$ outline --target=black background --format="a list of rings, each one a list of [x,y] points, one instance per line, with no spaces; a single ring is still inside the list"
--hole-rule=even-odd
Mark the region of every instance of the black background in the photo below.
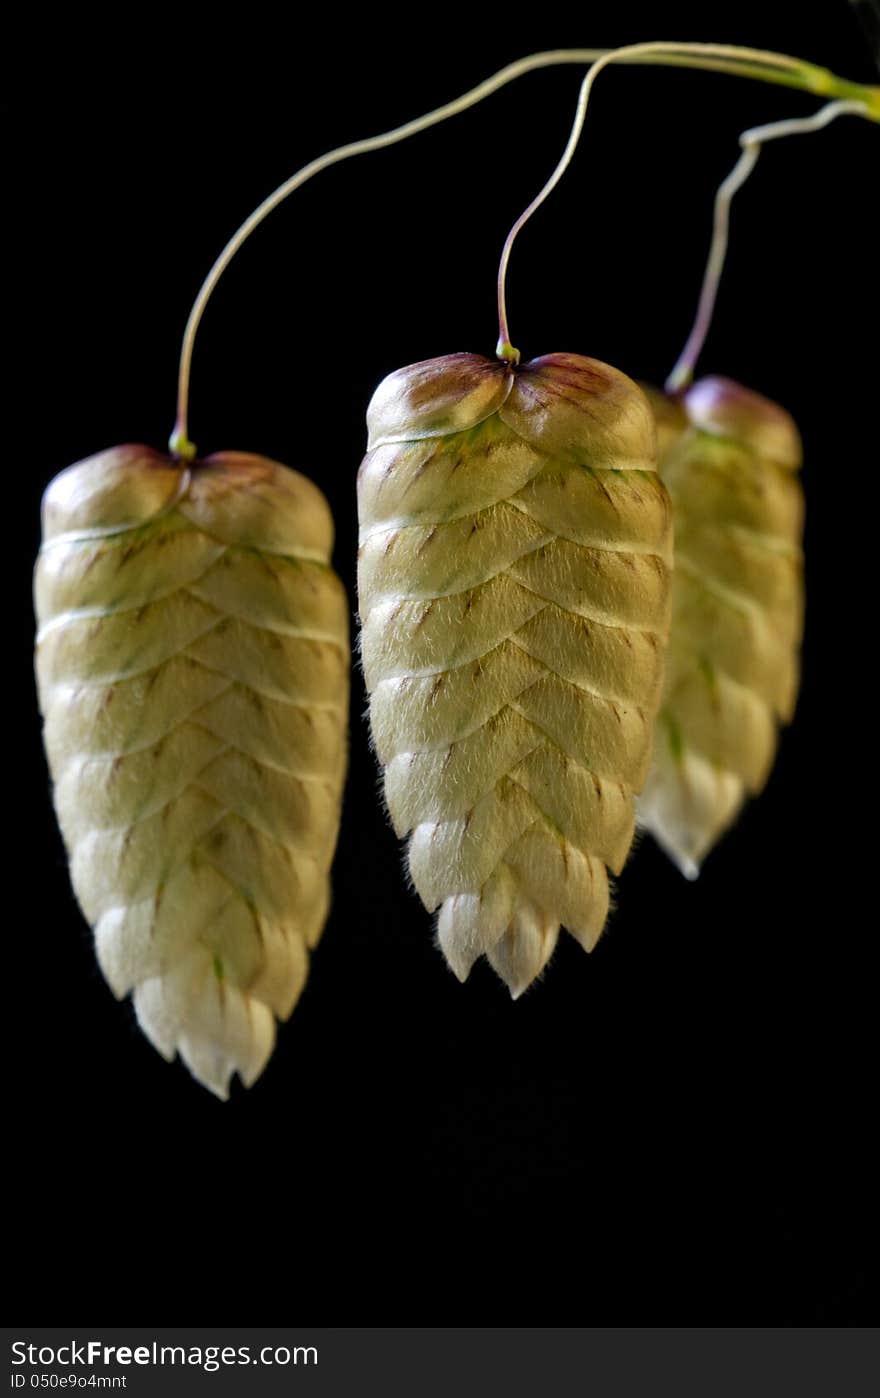
[[[788,406],[805,435],[809,607],[803,697],[768,789],[690,887],[646,839],[619,880],[619,908],[591,958],[565,937],[542,983],[515,1005],[485,964],[461,988],[432,946],[430,919],[403,882],[401,851],[382,814],[355,674],[351,767],[335,875],[335,905],[306,991],[261,1082],[223,1105],[157,1056],[103,983],[71,892],[50,802],[30,674],[30,580],[41,492],[58,468],[119,441],[165,442],[172,426],[178,342],[195,289],[226,237],[271,188],[321,150],[388,127],[451,98],[515,57],[539,48],[670,38],[746,43],[797,53],[862,81],[878,80],[859,28],[844,2],[688,5],[656,6],[427,10],[360,21],[301,12],[241,11],[232,30],[189,37],[154,11],[52,31],[24,46],[8,120],[20,161],[11,290],[21,296],[8,401],[7,556],[14,554],[7,627],[15,652],[6,693],[25,702],[8,730],[7,1025],[8,1193],[17,1318],[123,1323],[550,1324],[850,1323],[870,1319],[869,1038],[877,902],[869,798],[876,770],[877,177],[880,129],[854,119],[767,151],[735,209],[731,258],[702,368],[735,376]],[[308,472],[326,491],[338,522],[337,564],[354,598],[355,472],[364,447],[363,413],[376,382],[398,365],[456,350],[494,350],[494,271],[506,229],[548,175],[565,141],[581,74],[560,68],[524,78],[471,113],[391,150],[322,174],[272,216],[235,261],[207,310],[194,359],[191,434],[202,452],[236,448],[267,454]],[[689,327],[705,254],[713,188],[735,159],[740,128],[815,107],[805,95],[706,73],[622,69],[602,75],[574,166],[515,248],[509,284],[512,336],[526,357],[560,349],[587,353],[656,382],[669,370]]]

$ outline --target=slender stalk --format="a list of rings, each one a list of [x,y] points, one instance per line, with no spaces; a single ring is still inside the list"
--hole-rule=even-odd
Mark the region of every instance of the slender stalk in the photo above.
[[[520,231],[553,190],[570,164],[582,132],[592,88],[600,72],[611,63],[650,59],[660,61],[664,56],[679,57],[684,52],[687,59],[726,62],[734,57],[742,60],[752,77],[759,68],[762,76],[779,66],[786,75],[797,74],[804,65],[785,56],[721,45],[685,44],[658,41],[622,47],[605,53],[593,63],[580,88],[575,118],[563,154],[547,182],[513,225],[506,239],[500,259],[497,284],[499,335],[496,353],[499,358],[514,363],[519,362],[519,352],[511,343],[506,302],[506,282],[511,250]],[[862,100],[858,103],[851,103],[850,110],[856,105],[861,115],[870,115],[867,102]]]
[[[269,195],[233,235],[211,268],[195,300],[185,328],[181,350],[178,383],[177,420],[169,444],[175,458],[191,461],[197,450],[188,438],[188,409],[192,354],[196,334],[208,301],[226,267],[249,236],[281,202],[314,175],[347,158],[395,144],[467,110],[517,78],[535,70],[556,65],[619,61],[629,63],[656,63],[717,71],[794,87],[831,96],[858,98],[866,103],[871,118],[880,121],[880,89],[850,83],[823,69],[788,56],[731,46],[658,44],[629,46],[628,50],[564,49],[536,53],[512,63],[461,96],[428,113],[380,135],[344,145],[310,162]]]
[[[221,276],[237,252],[250,235],[277,206],[312,177],[333,165],[353,156],[384,148],[430,128],[472,107],[515,79],[535,69],[560,63],[592,62],[603,50],[559,51],[532,55],[512,63],[466,93],[444,105],[387,132],[347,144],[317,158],[299,170],[267,197],[244,222],[222,250],[200,288],[185,327],[179,365],[177,419],[169,444],[172,455],[184,459],[193,459],[197,449],[188,439],[188,406],[192,355],[196,334],[207,304]]]
[[[756,165],[763,145],[772,140],[798,134],[807,134],[822,129],[840,116],[848,115],[869,116],[866,106],[863,101],[846,100],[829,103],[809,118],[789,119],[753,128],[742,133],[738,139],[743,151],[736,164],[719,187],[715,198],[713,232],[695,320],[685,345],[665,384],[666,391],[671,394],[681,392],[692,383],[696,364],[706,339],[712,320],[728,245],[730,205],[734,195],[743,185]]]

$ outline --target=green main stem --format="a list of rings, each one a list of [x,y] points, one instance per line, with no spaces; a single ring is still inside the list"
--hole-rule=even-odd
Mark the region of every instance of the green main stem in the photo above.
[[[310,162],[266,198],[231,238],[211,268],[193,304],[184,333],[179,366],[177,420],[168,445],[173,456],[184,463],[194,458],[197,450],[188,437],[188,412],[191,363],[196,332],[213,290],[235,253],[273,209],[315,174],[349,157],[390,146],[463,112],[525,73],[560,64],[596,65],[582,87],[579,113],[581,122],[584,89],[588,97],[592,78],[605,63],[654,64],[714,71],[790,87],[822,96],[856,100],[865,104],[865,116],[880,123],[880,87],[859,84],[840,78],[828,70],[785,55],[725,45],[672,44],[660,43],[629,46],[620,50],[555,50],[534,54],[512,63],[455,100],[390,131],[340,147]],[[561,175],[575,146],[571,145],[551,180],[512,231],[513,235],[548,193]],[[505,312],[497,349],[501,357],[515,363],[518,356],[507,335]],[[504,298],[500,288],[499,305]]]

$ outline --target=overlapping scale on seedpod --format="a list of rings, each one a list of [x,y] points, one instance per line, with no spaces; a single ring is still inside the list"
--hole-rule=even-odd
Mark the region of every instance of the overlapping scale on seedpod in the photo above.
[[[608,870],[619,872],[633,840],[634,798],[647,773],[667,635],[671,539],[668,496],[655,471],[654,422],[645,396],[630,379],[601,362],[559,353],[516,367],[471,354],[456,354],[403,368],[379,385],[368,411],[369,445],[359,476],[361,645],[374,743],[383,768],[388,809],[398,835],[409,835],[408,862],[413,883],[428,910],[439,909],[438,940],[450,966],[462,980],[483,953],[517,996],[542,971],[563,924],[589,951],[605,925],[609,902]]]
[[[639,804],[639,818],[688,877],[696,877],[702,860],[737,816],[747,796],[761,792],[775,760],[779,725],[791,720],[799,686],[799,653],[803,620],[803,496],[798,473],[802,456],[799,434],[791,417],[779,406],[728,379],[713,377],[698,381],[679,401],[651,393],[663,448],[659,466],[673,503],[675,530],[673,616],[663,700],[656,736],[654,765]]]
[[[345,765],[349,672],[348,613],[344,589],[329,565],[334,525],[324,497],[308,479],[265,458],[226,452],[183,467],[144,446],[122,446],[75,464],[51,482],[43,502],[43,542],[35,574],[38,688],[55,802],[78,902],[94,930],[97,957],[116,996],[132,991],[139,1025],[166,1059],[179,1053],[197,1079],[223,1098],[235,1070],[249,1086],[262,1071],[275,1043],[275,1019],[290,1015],[307,976],[309,952],[321,934],[329,903],[329,870],[337,835]]]

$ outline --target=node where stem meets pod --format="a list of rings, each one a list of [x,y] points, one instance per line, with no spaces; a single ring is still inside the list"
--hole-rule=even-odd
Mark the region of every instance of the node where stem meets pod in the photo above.
[[[38,687],[55,802],[78,902],[93,928],[100,967],[118,998],[133,990],[138,1023],[168,1060],[178,1052],[198,1080],[224,1098],[235,1070],[248,1086],[260,1075],[274,1046],[275,1019],[290,1015],[306,979],[309,953],[322,932],[329,904],[329,870],[337,836],[345,766],[349,675],[348,612],[344,589],[329,565],[334,525],[324,496],[307,478],[259,456],[226,452],[182,466],[145,446],[125,445],[101,453],[64,470],[48,487],[43,502],[43,540],[35,575]]]
[[[647,773],[668,627],[671,525],[668,496],[654,469],[654,422],[639,386],[611,367],[576,355],[554,354],[520,366],[459,353],[401,369],[379,385],[368,411],[369,445],[359,476],[361,641],[373,736],[384,774],[387,805],[398,835],[409,835],[409,870],[426,908],[439,910],[437,940],[460,980],[483,953],[517,996],[543,970],[563,924],[590,951],[604,927],[609,901],[607,869],[618,873],[631,847],[634,799]]]
[[[804,504],[798,473],[802,457],[800,437],[792,419],[781,407],[726,378],[712,377],[697,381],[679,401],[654,391],[649,395],[657,413],[661,472],[673,502],[675,531],[673,612],[664,691],[652,770],[639,803],[639,819],[688,877],[696,877],[703,859],[738,814],[746,798],[763,790],[775,758],[779,725],[791,720],[797,697],[804,600],[802,544]]]

